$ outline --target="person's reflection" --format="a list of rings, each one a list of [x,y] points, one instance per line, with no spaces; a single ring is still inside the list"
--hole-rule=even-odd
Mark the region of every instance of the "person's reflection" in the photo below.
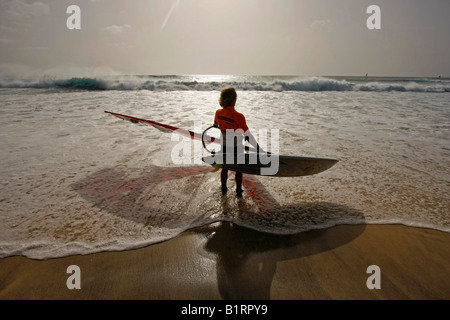
[[[258,232],[247,229],[233,224],[229,222],[221,222],[212,234],[205,248],[207,251],[217,253],[217,277],[220,295],[225,299],[270,299],[270,289],[276,268],[276,261],[268,259],[265,261],[255,252],[259,251],[256,244],[263,239],[258,239]]]
[[[276,269],[276,261],[262,253],[267,250],[274,249],[279,245],[280,236],[272,235],[248,229],[226,221],[222,221],[214,226],[205,249],[217,255],[217,274],[219,291],[223,299],[270,299],[270,288]],[[263,212],[278,207],[278,203],[258,180],[252,177],[246,177],[244,184],[247,191],[246,196],[236,202],[225,194],[221,200],[222,213],[223,217],[232,219],[234,214],[241,215],[249,214],[247,209],[248,201],[256,206],[257,212]],[[237,203],[237,214],[234,210]]]
[[[244,180],[247,192],[245,196],[236,202],[230,196],[222,196],[221,203],[223,220],[203,229],[207,234],[208,241],[203,249],[216,255],[217,259],[216,267],[219,292],[224,299],[270,299],[272,282],[276,272],[277,262],[296,259],[332,249],[356,238],[364,229],[364,224],[330,244],[326,242],[321,242],[320,238],[329,231],[324,229],[287,235],[275,234],[258,231],[241,226],[228,221],[254,221],[255,215],[276,216],[280,217],[280,213],[288,222],[290,215],[303,216],[304,221],[313,221],[321,216],[338,218],[352,216],[364,222],[364,217],[362,213],[352,208],[331,203],[301,203],[282,207],[258,180],[250,177]]]

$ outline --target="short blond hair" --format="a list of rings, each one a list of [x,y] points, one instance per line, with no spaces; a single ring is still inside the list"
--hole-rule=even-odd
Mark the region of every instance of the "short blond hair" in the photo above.
[[[231,87],[222,89],[219,101],[220,104],[223,108],[236,105],[235,104],[237,99],[237,94],[235,88]]]

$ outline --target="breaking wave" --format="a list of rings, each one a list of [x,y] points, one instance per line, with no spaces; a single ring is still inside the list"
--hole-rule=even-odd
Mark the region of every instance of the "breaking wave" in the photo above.
[[[80,77],[64,79],[6,79],[0,80],[0,88],[20,88],[74,90],[91,90],[95,91],[106,90],[139,90],[162,91],[209,91],[220,90],[227,86],[234,86],[237,90],[250,91],[273,91],[277,92],[290,91],[320,92],[333,91],[358,91],[381,92],[420,92],[441,93],[450,92],[450,79],[383,78],[343,77],[237,77],[230,81],[217,80],[203,76],[200,80],[193,76],[116,76],[100,78]]]

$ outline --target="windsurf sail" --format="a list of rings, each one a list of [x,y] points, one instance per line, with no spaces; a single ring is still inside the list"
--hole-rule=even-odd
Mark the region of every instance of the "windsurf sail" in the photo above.
[[[192,139],[202,141],[205,149],[212,154],[207,157],[201,157],[204,162],[213,166],[217,170],[222,167],[228,169],[249,174],[262,174],[261,168],[269,166],[261,163],[252,163],[249,160],[251,155],[256,155],[254,154],[245,153],[246,162],[240,164],[235,161],[234,163],[216,164],[217,157],[223,156],[224,154],[218,154],[214,151],[210,151],[206,146],[204,142],[221,144],[221,139],[205,133],[213,127],[213,125],[202,132],[204,133],[198,133],[154,121],[121,114],[108,111],[105,112],[121,119],[129,121],[135,124],[142,124],[154,127],[163,132],[175,132]],[[258,153],[256,149],[245,145],[245,151],[254,151],[259,156],[263,155],[272,157],[276,164],[279,170],[272,176],[287,177],[302,176],[316,174],[331,168],[338,160],[332,159],[283,156],[275,156],[270,153]]]
[[[212,137],[206,134],[198,133],[173,126],[156,122],[157,121],[148,120],[126,115],[112,112],[106,110],[105,112],[121,119],[129,121],[135,124],[140,124],[149,125],[161,131],[166,133],[175,132],[177,133],[195,140],[203,141],[212,142],[220,144],[220,138]]]

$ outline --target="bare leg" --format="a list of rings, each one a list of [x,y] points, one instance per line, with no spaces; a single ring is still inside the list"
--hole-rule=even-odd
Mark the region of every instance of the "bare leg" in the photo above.
[[[228,174],[228,170],[222,168],[221,173],[221,178],[222,192],[226,192],[227,190],[227,184]]]
[[[243,173],[241,172],[237,172],[235,173],[236,187],[236,192],[239,197],[242,196],[242,191],[243,193],[242,187],[243,177]]]

